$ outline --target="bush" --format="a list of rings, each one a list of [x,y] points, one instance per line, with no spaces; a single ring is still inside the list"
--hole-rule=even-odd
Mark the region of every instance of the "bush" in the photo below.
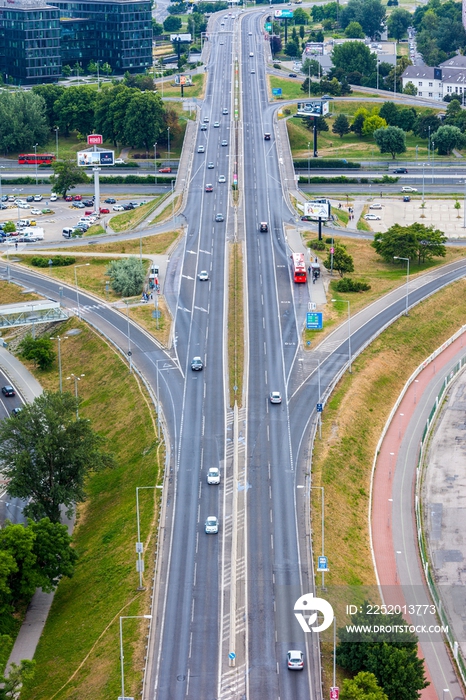
[[[31,265],[38,267],[45,268],[49,267],[49,261],[52,260],[52,267],[68,266],[72,265],[76,262],[76,258],[71,256],[57,256],[51,257],[39,256],[35,256],[31,258]]]
[[[37,367],[43,371],[49,369],[53,364],[55,357],[52,340],[49,338],[43,337],[35,339],[29,333],[21,342],[18,347],[21,354],[25,359],[34,361]]]
[[[145,273],[142,263],[135,257],[131,257],[124,259],[112,261],[107,268],[107,273],[110,277],[110,281],[113,291],[122,296],[134,296],[142,293]]]
[[[359,281],[348,278],[344,278],[336,282],[332,285],[337,292],[360,292],[367,291],[372,287],[364,282]]]
[[[324,241],[320,241],[317,239],[309,241],[308,242],[307,244],[309,248],[316,250],[323,251],[321,250],[326,250],[326,245]]]
[[[318,158],[309,160],[305,159],[294,160],[293,163],[295,168],[308,168],[308,164],[311,169],[357,169],[361,168],[361,163],[335,159],[322,159]]]

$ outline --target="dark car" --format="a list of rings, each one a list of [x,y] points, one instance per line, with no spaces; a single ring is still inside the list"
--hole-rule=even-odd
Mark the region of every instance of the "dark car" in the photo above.
[[[1,210],[8,209],[8,206],[2,202],[0,202],[0,208]]]
[[[191,369],[194,371],[199,371],[203,369],[203,365],[202,361],[200,357],[194,357],[191,363]]]
[[[221,213],[217,213],[215,219],[216,222],[223,222],[224,220],[224,215]]]
[[[291,73],[290,72],[289,77],[293,78],[297,78],[297,74],[295,73]]]
[[[264,140],[271,140],[271,134],[269,133],[265,133],[264,136]]]
[[[110,204],[114,204],[116,203],[116,199],[112,198],[108,198],[104,200],[106,204],[107,203]]]
[[[87,200],[83,200],[83,204],[88,207],[92,207],[94,205],[94,201],[91,199],[85,199]]]
[[[9,195],[3,194],[1,198],[1,201],[4,202],[8,201],[8,196]]]
[[[13,408],[10,415],[15,416],[22,412],[22,407],[15,407],[17,408]]]
[[[395,174],[408,174],[408,170],[405,168],[397,168],[392,172]]]
[[[403,201],[406,202],[410,202],[411,200],[410,196],[407,195],[403,197]]]
[[[6,396],[14,396],[17,394],[16,393],[14,389],[11,385],[7,385],[2,387],[2,393]]]
[[[134,209],[133,205],[129,203],[124,205],[123,204],[123,209],[126,211]]]
[[[34,196],[32,195],[28,196],[27,195],[26,200],[27,202],[31,202],[34,201]]]
[[[260,225],[260,232],[268,232],[268,226],[267,222],[261,222]]]

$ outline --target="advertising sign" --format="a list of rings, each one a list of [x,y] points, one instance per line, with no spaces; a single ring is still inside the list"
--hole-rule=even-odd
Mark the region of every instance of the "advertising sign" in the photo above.
[[[330,202],[328,200],[323,202],[308,202],[304,203],[304,216],[312,220],[316,220],[320,219],[326,221],[331,218],[330,206]]]
[[[103,139],[102,135],[96,134],[92,134],[87,136],[87,141],[88,145],[100,145],[103,143]]]
[[[170,37],[170,41],[173,42],[187,43],[191,43],[192,34],[171,34]]]
[[[275,10],[274,15],[275,19],[292,19],[293,17],[293,11],[289,9],[279,9]]]
[[[309,102],[298,102],[297,107],[297,116],[326,116],[329,112],[329,105],[328,101],[315,101]]]
[[[339,687],[331,687],[330,690],[330,700],[339,700]]]
[[[114,165],[114,151],[105,151],[81,151],[77,153],[77,162],[78,166],[84,167],[91,166],[110,165]]]
[[[175,76],[175,84],[181,86],[181,85],[186,86],[191,86],[192,84],[192,79],[190,75],[186,75],[178,74],[176,75]]]
[[[272,88],[272,92],[273,96],[281,97],[282,95],[282,89],[280,88]]]

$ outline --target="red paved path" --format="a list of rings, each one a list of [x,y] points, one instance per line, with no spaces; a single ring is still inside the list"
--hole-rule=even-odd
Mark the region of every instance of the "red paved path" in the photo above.
[[[377,459],[373,482],[371,524],[373,548],[379,580],[382,586],[399,586],[392,534],[392,483],[400,445],[418,402],[422,400],[422,396],[434,374],[441,372],[445,366],[464,346],[465,339],[463,335],[450,345],[416,377],[417,381],[410,385],[387,430]],[[395,589],[386,588],[385,603],[402,605],[405,603],[401,587]],[[432,682],[421,694],[422,700],[440,700]],[[426,675],[428,680],[432,681],[427,666]],[[414,490],[414,473],[412,486]]]

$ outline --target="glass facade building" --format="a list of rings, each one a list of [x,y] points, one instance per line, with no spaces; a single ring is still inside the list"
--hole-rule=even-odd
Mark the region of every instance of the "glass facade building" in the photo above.
[[[152,65],[152,17],[150,0],[86,0],[82,2],[70,2],[62,0],[51,0],[45,5],[39,0],[0,0],[0,69],[5,81],[17,84],[31,84],[57,81],[61,74],[62,66],[79,64],[85,69],[90,61],[110,64],[113,72],[117,74],[143,72]]]

